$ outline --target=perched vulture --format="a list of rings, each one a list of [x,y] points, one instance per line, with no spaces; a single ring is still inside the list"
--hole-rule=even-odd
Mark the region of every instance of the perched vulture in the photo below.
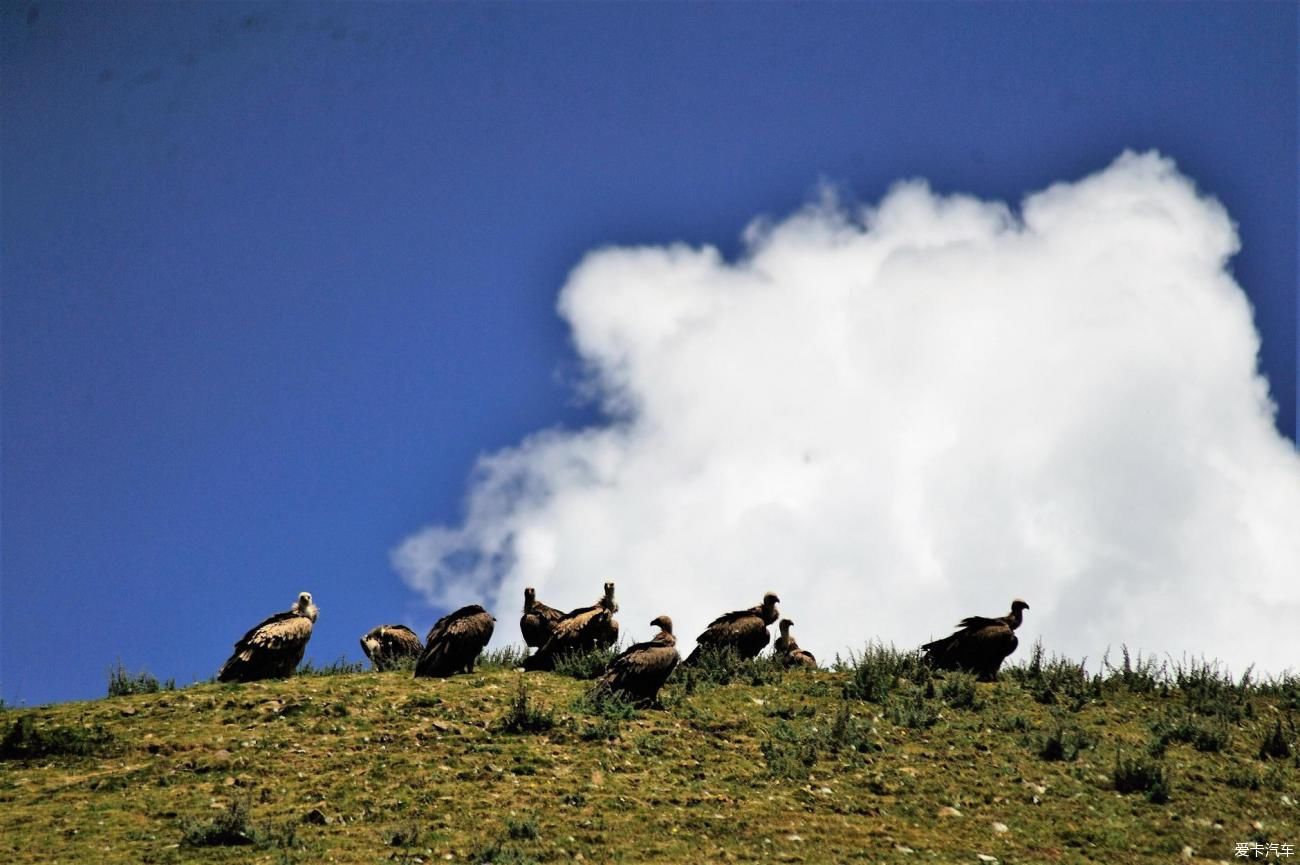
[[[302,659],[318,614],[310,593],[302,592],[290,610],[271,616],[250,630],[235,644],[233,653],[217,673],[217,680],[223,682],[249,682],[262,679],[292,676]]]
[[[645,706],[653,704],[660,689],[680,660],[672,630],[672,621],[667,615],[656,618],[649,624],[657,626],[661,629],[650,641],[634,644],[612,661],[597,682],[597,688],[623,696],[639,706]]]
[[[371,630],[359,640],[363,650],[376,669],[381,671],[393,668],[400,660],[409,657],[418,657],[423,651],[424,647],[415,632],[403,625],[381,625]]]
[[[448,614],[437,621],[426,636],[425,647],[416,664],[414,677],[448,677],[460,671],[472,673],[477,657],[492,636],[495,618],[479,605],[468,605]]]
[[[551,635],[555,623],[564,617],[564,612],[537,601],[534,587],[526,587],[524,609],[520,622],[520,628],[527,647],[540,648]]]
[[[922,645],[924,660],[932,668],[942,670],[959,670],[976,674],[980,681],[995,682],[1001,662],[1017,648],[1018,640],[1014,633],[1022,622],[1022,611],[1030,607],[1025,601],[1017,599],[1012,602],[1010,615],[994,618],[974,616],[963,619],[958,626],[958,630],[949,637]]]
[[[780,635],[773,643],[774,655],[786,667],[802,666],[812,668],[816,667],[815,657],[809,652],[800,648],[794,637],[789,634],[794,623],[789,619],[782,619],[779,624]]]
[[[743,610],[727,613],[711,622],[707,629],[697,637],[697,645],[685,662],[688,666],[698,663],[704,647],[733,646],[741,658],[755,658],[769,642],[770,638],[767,628],[780,617],[776,605],[780,599],[773,593],[769,592],[764,595],[762,604]]]
[[[614,584],[608,581],[604,586],[604,595],[595,605],[573,610],[554,623],[551,635],[538,651],[525,660],[524,668],[529,671],[554,669],[556,658],[563,654],[588,651],[598,647],[608,647],[618,640],[618,624],[612,617],[619,607],[614,599]]]

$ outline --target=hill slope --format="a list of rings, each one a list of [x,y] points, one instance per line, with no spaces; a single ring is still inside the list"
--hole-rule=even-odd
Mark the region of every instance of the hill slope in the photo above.
[[[589,683],[560,675],[492,669],[443,681],[415,680],[400,672],[315,675],[252,685],[214,685],[0,713],[0,859],[9,862],[555,862],[992,862],[1004,863],[1238,861],[1237,844],[1276,844],[1271,861],[1300,848],[1300,783],[1293,717],[1300,695],[1294,678],[1265,687],[1233,683],[1203,666],[1160,677],[1147,667],[1092,678],[1067,662],[1029,664],[988,685],[957,674],[931,680],[904,655],[874,649],[849,670],[783,673],[766,663],[675,678],[664,692],[665,708],[634,712],[582,700]],[[1144,763],[1117,780],[1119,753]],[[1120,794],[1117,784],[1153,782],[1153,789]],[[1259,756],[1268,740],[1278,757]]]

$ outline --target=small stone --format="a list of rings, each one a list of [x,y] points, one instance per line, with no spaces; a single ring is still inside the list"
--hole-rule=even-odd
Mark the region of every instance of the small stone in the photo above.
[[[1283,805],[1287,805],[1289,806],[1294,804],[1293,800],[1287,795],[1283,794],[1281,797],[1281,801]]]
[[[895,846],[895,850],[901,853],[910,854],[916,852],[911,848],[900,844]]]
[[[138,713],[138,709],[134,707],[125,707],[120,710],[120,714],[123,716],[133,716]]]
[[[959,810],[951,806],[945,806],[938,810],[938,816],[942,818],[959,818],[963,816]]]
[[[1009,832],[1009,827],[1005,823],[999,822],[994,822],[992,825],[994,832],[1000,834]]]
[[[796,834],[792,834],[788,836],[787,835],[786,840],[794,842],[802,842],[804,839],[800,836]]]
[[[982,854],[977,854],[977,858],[981,861],[987,863],[998,863],[999,860],[995,857],[990,855],[980,853]]]
[[[1264,828],[1264,824],[1258,820],[1256,820],[1252,822],[1252,826],[1255,830],[1263,832]]]
[[[1182,857],[1185,859],[1193,859],[1195,851],[1191,846],[1185,845],[1182,849]]]
[[[434,720],[431,725],[434,729],[442,733],[450,732],[452,728],[451,725],[439,720]]]

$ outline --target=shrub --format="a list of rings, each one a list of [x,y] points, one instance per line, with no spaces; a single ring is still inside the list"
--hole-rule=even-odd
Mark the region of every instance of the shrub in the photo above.
[[[536,840],[540,833],[535,819],[528,817],[518,819],[511,817],[506,820],[507,837],[516,840]]]
[[[1220,717],[1233,724],[1241,720],[1246,710],[1247,698],[1251,690],[1251,668],[1247,670],[1238,682],[1234,682],[1230,674],[1216,662],[1186,660],[1176,664],[1174,670],[1174,683],[1185,698],[1188,708],[1196,714]]]
[[[193,820],[183,823],[184,833],[180,843],[182,847],[238,846],[255,844],[262,840],[249,821],[248,804],[242,800],[236,800],[231,802],[228,808],[208,822]]]
[[[517,644],[513,644],[495,649],[483,651],[479,657],[477,663],[480,668],[512,670],[521,668],[528,655],[528,648]]]
[[[1191,744],[1198,752],[1215,753],[1226,750],[1232,739],[1228,725],[1221,720],[1210,723],[1203,723],[1190,713],[1186,713],[1180,716],[1167,715],[1152,724],[1153,738],[1147,749],[1155,756],[1162,755],[1169,744],[1178,742]]]
[[[933,725],[937,719],[937,714],[925,703],[925,690],[918,686],[904,683],[891,694],[886,701],[885,708],[886,717],[896,725],[913,729],[923,729]]]
[[[744,659],[731,646],[703,646],[696,663],[690,666],[680,665],[672,676],[681,683],[683,692],[688,695],[703,687],[719,686],[741,681],[756,687],[781,681],[786,671],[781,663],[769,656]]]
[[[1131,656],[1128,647],[1121,644],[1122,666],[1116,668],[1110,664],[1108,654],[1103,656],[1102,667],[1105,674],[1104,684],[1118,686],[1132,693],[1147,693],[1164,692],[1168,690],[1168,667],[1163,663],[1158,666],[1153,658],[1142,659],[1140,651],[1135,661]]]
[[[1260,760],[1275,759],[1284,759],[1291,755],[1291,746],[1283,732],[1280,720],[1277,720],[1273,729],[1263,738],[1258,754]]]
[[[603,648],[598,647],[585,651],[566,652],[556,656],[553,671],[558,674],[581,680],[591,680],[599,677],[617,655],[619,651],[617,647]]]
[[[1092,698],[1100,695],[1102,684],[1101,676],[1089,677],[1086,671],[1086,661],[1077,662],[1055,655],[1047,660],[1040,640],[1032,648],[1030,660],[1024,665],[1008,667],[1006,671],[1008,677],[1030,692],[1036,701],[1045,705],[1064,705],[1072,711],[1079,711]]]
[[[864,753],[881,749],[875,735],[875,728],[869,721],[852,715],[849,705],[841,704],[826,734],[826,747],[833,755],[845,751]]]
[[[1250,767],[1234,765],[1226,777],[1226,783],[1231,787],[1256,791],[1262,787],[1262,780],[1257,772]]]
[[[70,727],[64,726],[36,727],[31,714],[18,717],[0,741],[0,760],[19,759],[32,759],[56,756],[84,756],[103,755],[115,749],[117,743],[113,735],[100,725],[85,727]]]
[[[345,656],[340,655],[334,662],[322,667],[317,667],[313,661],[309,659],[303,662],[296,671],[296,675],[305,676],[329,676],[361,673],[365,671],[366,665],[361,662],[348,662]]]
[[[160,683],[158,679],[146,671],[134,674],[128,672],[120,660],[109,670],[108,696],[113,697],[140,694],[154,693],[164,690],[175,690],[175,679],[170,679],[165,683]]]
[[[1067,727],[1058,718],[1055,726],[1039,739],[1037,748],[1038,756],[1045,761],[1072,761],[1076,759],[1080,751],[1093,747],[1095,743],[1087,734],[1077,727]]]
[[[531,705],[526,686],[521,678],[513,703],[509,710],[497,722],[497,729],[502,732],[519,734],[545,732],[551,730],[555,725],[554,714],[549,710]]]
[[[930,685],[930,672],[923,662],[919,651],[902,651],[879,644],[868,644],[861,655],[851,655],[847,663],[837,659],[835,669],[850,673],[849,678],[844,686],[843,695],[846,699],[854,699],[883,704],[888,696],[902,683],[910,682],[915,685]]]
[[[951,707],[960,709],[965,708],[975,710],[981,709],[982,705],[977,701],[976,678],[973,674],[956,672],[947,674],[939,690],[939,697]]]
[[[1114,786],[1117,792],[1124,794],[1135,792],[1144,792],[1149,800],[1157,805],[1169,801],[1170,785],[1168,775],[1160,763],[1142,758],[1128,758],[1120,754],[1117,758],[1112,777]]]
[[[762,743],[761,748],[770,776],[795,780],[806,779],[817,760],[818,737],[815,731],[803,726],[798,727],[780,719],[773,728],[772,738]]]

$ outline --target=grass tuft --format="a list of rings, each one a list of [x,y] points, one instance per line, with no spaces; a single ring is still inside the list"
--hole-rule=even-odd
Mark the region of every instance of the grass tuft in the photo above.
[[[188,820],[183,823],[184,834],[179,844],[183,847],[243,846],[259,843],[262,839],[250,823],[248,805],[244,800],[238,799],[231,802],[228,808],[209,821]]]
[[[1170,799],[1170,784],[1168,774],[1160,763],[1143,757],[1128,757],[1118,754],[1112,775],[1115,790],[1122,794],[1144,792],[1150,802],[1162,805]]]
[[[163,690],[171,691],[177,689],[173,678],[161,684],[158,679],[145,670],[135,674],[129,673],[119,659],[114,667],[110,669],[107,695],[113,697],[141,694],[156,693]]]
[[[589,650],[562,653],[556,656],[553,671],[557,674],[581,680],[592,680],[600,676],[619,652],[618,646],[606,648],[594,648]]]
[[[366,671],[366,664],[362,662],[348,662],[345,656],[341,656],[328,665],[317,667],[313,660],[309,659],[303,662],[296,671],[296,675],[303,676],[334,676],[361,673]]]
[[[497,722],[496,729],[504,733],[519,734],[530,734],[547,732],[554,728],[556,723],[554,713],[547,709],[535,706],[530,701],[526,684],[521,677],[517,691],[510,708]]]
[[[490,650],[483,651],[478,658],[477,665],[479,669],[488,670],[513,670],[521,668],[528,655],[528,647],[517,643]]]
[[[55,725],[44,727],[37,727],[31,715],[24,715],[17,718],[0,741],[0,760],[21,760],[65,756],[100,756],[115,750],[117,742],[114,736],[101,725],[74,727]]]
[[[924,664],[917,650],[902,651],[891,646],[873,643],[867,645],[862,654],[851,654],[848,663],[837,659],[834,669],[849,673],[849,677],[843,688],[844,698],[883,704],[888,696],[901,685],[908,683],[924,686],[930,683],[930,671]]]
[[[1277,720],[1272,730],[1263,738],[1258,753],[1259,760],[1278,759],[1285,759],[1291,755],[1292,749],[1282,729],[1281,721]]]

